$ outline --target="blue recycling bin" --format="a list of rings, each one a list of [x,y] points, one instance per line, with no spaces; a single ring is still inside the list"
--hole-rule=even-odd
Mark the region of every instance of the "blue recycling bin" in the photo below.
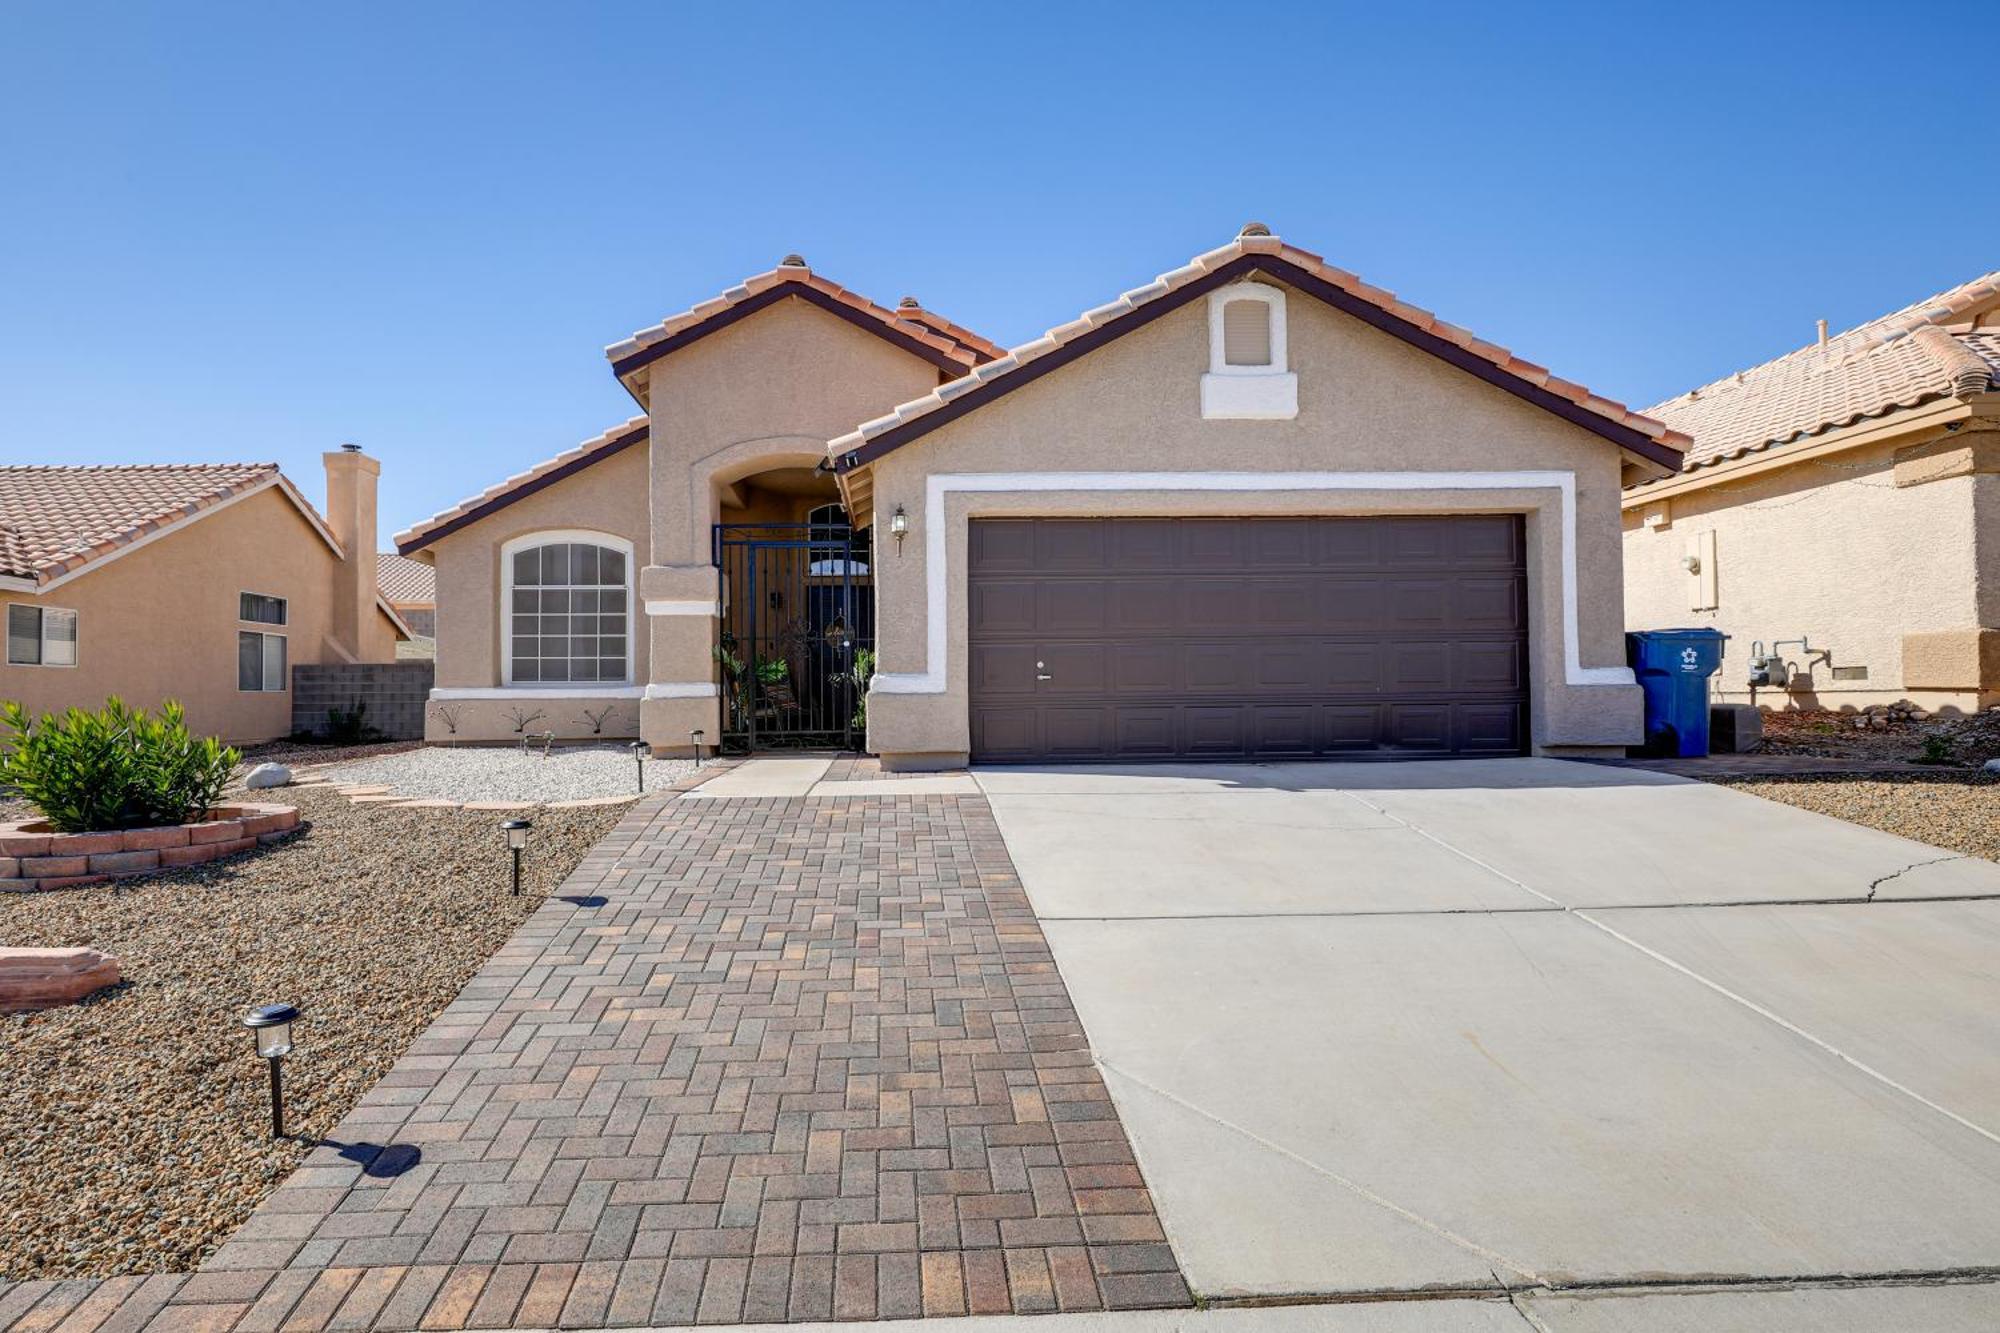
[[[1627,632],[1627,657],[1644,695],[1644,755],[1697,758],[1709,754],[1709,677],[1720,667],[1726,635],[1711,628],[1679,628]]]

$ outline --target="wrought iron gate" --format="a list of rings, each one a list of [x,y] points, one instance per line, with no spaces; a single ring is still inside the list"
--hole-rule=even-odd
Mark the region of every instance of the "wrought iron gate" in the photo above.
[[[725,748],[732,749],[855,747],[860,739],[857,716],[876,637],[869,535],[842,524],[722,524],[714,526],[714,560],[721,577],[719,658]]]

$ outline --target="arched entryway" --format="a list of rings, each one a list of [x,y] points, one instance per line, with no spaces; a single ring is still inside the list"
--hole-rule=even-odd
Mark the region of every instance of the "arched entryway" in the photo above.
[[[820,467],[785,466],[758,472],[721,486],[711,548],[720,583],[717,647],[723,747],[738,751],[781,748],[855,748],[862,737],[861,702],[873,660],[875,616],[870,533],[852,529],[832,476]]]

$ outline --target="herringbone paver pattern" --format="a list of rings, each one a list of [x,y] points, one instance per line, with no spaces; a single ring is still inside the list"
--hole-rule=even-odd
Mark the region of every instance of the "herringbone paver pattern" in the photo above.
[[[289,1330],[642,1325],[1185,1305],[1189,1297],[1067,995],[982,797],[644,802],[605,840],[335,1132],[204,1267],[189,1279],[128,1280],[118,1293],[53,1285],[20,1315],[97,1299],[104,1319],[78,1328]]]

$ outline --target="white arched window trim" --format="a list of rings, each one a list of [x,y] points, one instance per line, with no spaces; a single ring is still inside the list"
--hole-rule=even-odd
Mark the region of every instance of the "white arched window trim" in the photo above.
[[[501,624],[501,679],[505,688],[566,693],[573,695],[602,694],[634,685],[636,664],[636,617],[634,544],[628,539],[611,533],[594,530],[551,529],[522,534],[503,543],[500,550],[501,567],[500,592]],[[514,677],[514,628],[515,554],[521,550],[561,542],[591,544],[620,552],[624,557],[625,627],[625,674],[622,681],[565,682],[515,682]]]
[[[1210,367],[1201,382],[1202,416],[1207,419],[1243,419],[1288,420],[1297,416],[1297,376],[1289,370],[1286,295],[1281,288],[1247,280],[1221,288],[1209,294]],[[1263,303],[1269,317],[1270,363],[1263,365],[1230,365],[1226,363],[1225,309],[1230,303],[1245,300]]]

